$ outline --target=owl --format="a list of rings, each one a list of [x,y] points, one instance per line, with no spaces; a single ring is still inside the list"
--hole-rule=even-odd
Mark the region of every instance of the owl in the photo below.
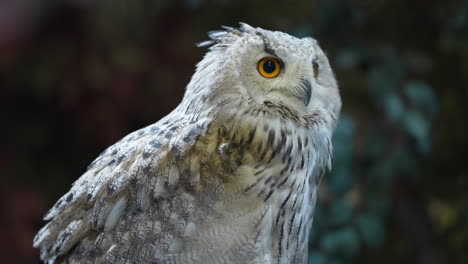
[[[326,56],[314,38],[297,38],[282,32],[265,30],[241,23],[238,28],[227,27],[207,33],[211,39],[198,45],[210,49],[198,64],[181,103],[169,114],[157,122],[128,135],[104,151],[44,217],[48,223],[35,235],[34,246],[40,249],[42,260],[49,263],[202,263],[307,263],[308,241],[320,179],[331,165],[332,147],[331,139],[339,116],[341,101],[336,81]]]

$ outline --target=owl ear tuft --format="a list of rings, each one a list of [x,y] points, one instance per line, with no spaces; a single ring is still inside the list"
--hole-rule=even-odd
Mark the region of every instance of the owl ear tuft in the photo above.
[[[198,47],[207,47],[212,45],[215,44],[215,41],[211,40],[207,40],[205,41],[199,42],[195,44]]]
[[[222,30],[214,30],[208,32],[208,36],[210,40],[200,42],[195,44],[198,47],[210,47],[210,49],[216,48],[220,48],[229,46],[229,44],[233,42],[233,40],[246,34],[255,34],[256,29],[249,25],[245,23],[239,22],[239,28],[230,27],[221,25]]]
[[[240,31],[245,33],[254,34],[256,31],[257,30],[253,27],[243,22],[239,22],[240,27],[239,28]]]

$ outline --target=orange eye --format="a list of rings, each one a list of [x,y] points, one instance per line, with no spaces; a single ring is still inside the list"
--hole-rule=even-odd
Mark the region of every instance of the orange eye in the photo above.
[[[267,57],[262,59],[258,62],[258,70],[260,74],[264,77],[269,78],[273,78],[277,76],[278,76],[281,71],[281,62],[276,58],[271,57]]]

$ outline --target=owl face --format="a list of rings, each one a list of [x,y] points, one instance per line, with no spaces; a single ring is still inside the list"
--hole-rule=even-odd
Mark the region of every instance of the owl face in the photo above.
[[[309,38],[296,38],[282,32],[269,31],[256,28],[254,33],[234,43],[231,47],[233,51],[240,51],[229,54],[235,62],[235,67],[239,69],[237,78],[240,82],[240,88],[257,102],[268,101],[277,102],[291,107],[300,112],[308,112],[319,107],[337,111],[340,106],[337,84],[327,58],[315,39]]]
[[[327,110],[336,115],[340,112],[341,104],[337,84],[327,58],[315,39],[311,38],[297,38],[282,32],[265,30],[260,28],[255,28],[242,23],[240,29],[228,28],[224,31],[215,31],[208,33],[212,40],[202,43],[201,46],[212,45],[210,53],[205,57],[204,61],[212,61],[214,56],[217,62],[222,64],[215,67],[225,69],[222,73],[217,75],[218,81],[226,83],[220,86],[226,90],[234,90],[240,94],[242,99],[255,103],[262,103],[267,101],[284,105],[302,114],[307,114],[319,108]]]

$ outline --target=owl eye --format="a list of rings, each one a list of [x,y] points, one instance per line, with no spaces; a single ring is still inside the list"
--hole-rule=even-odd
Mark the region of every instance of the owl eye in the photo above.
[[[276,58],[272,57],[268,57],[261,59],[258,63],[258,70],[260,74],[264,77],[269,78],[273,78],[277,76],[278,76],[282,69],[280,60]]]
[[[315,60],[312,62],[313,64],[314,78],[317,79],[319,75],[319,65],[317,60]]]

